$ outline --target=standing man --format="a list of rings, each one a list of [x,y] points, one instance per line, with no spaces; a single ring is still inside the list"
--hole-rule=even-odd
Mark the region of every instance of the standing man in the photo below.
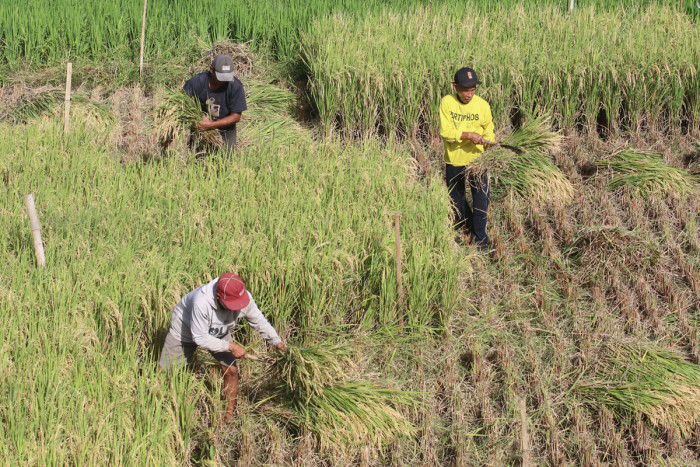
[[[202,110],[205,114],[199,125],[202,130],[218,129],[222,136],[225,147],[231,151],[235,150],[236,140],[236,123],[240,121],[242,114],[247,108],[244,88],[240,80],[234,76],[234,62],[229,55],[222,54],[215,57],[208,72],[199,73],[186,82],[183,89],[191,97],[196,96],[200,102]]]
[[[472,236],[472,242],[483,252],[488,252],[489,239],[486,231],[490,189],[487,172],[479,176],[467,172],[468,165],[480,156],[484,150],[485,140],[494,141],[494,128],[490,106],[488,102],[476,95],[476,86],[482,84],[473,68],[463,67],[455,73],[452,86],[455,94],[444,96],[440,106],[440,135],[444,142],[445,151],[444,158],[446,166],[445,178],[456,212],[456,226]],[[467,186],[471,190],[473,208],[469,207],[466,197]]]
[[[286,352],[286,348],[277,333],[258,308],[240,277],[232,273],[226,273],[218,278],[194,290],[183,297],[174,308],[169,332],[166,337],[158,365],[167,371],[174,365],[190,364],[197,346],[207,349],[220,364],[224,382],[224,390],[228,398],[226,421],[232,420],[238,391],[239,375],[235,360],[248,358],[245,349],[233,341],[230,332],[236,325],[240,318],[244,318],[267,342],[281,352]]]

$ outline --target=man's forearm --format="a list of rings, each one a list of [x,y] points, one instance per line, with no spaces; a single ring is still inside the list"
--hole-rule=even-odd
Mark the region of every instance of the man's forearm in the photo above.
[[[224,128],[232,125],[240,121],[241,117],[241,113],[234,113],[218,120],[212,122],[211,128]]]

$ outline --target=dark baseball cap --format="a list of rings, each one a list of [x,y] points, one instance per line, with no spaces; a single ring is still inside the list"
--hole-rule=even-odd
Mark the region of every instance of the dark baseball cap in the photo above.
[[[211,65],[215,72],[217,80],[224,82],[233,81],[234,77],[234,63],[232,58],[228,55],[224,54],[220,54],[215,57]]]
[[[463,67],[456,72],[454,76],[454,83],[464,87],[470,87],[482,84],[478,79],[476,72],[471,68],[467,67]]]

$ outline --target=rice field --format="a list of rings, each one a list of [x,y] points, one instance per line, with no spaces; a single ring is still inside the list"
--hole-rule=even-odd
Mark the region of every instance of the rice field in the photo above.
[[[563,1],[468,2],[473,21],[454,21],[455,0],[244,2],[240,9],[210,2],[150,2],[145,76],[139,81],[136,62],[142,2],[51,2],[56,14],[48,14],[45,1],[30,0],[21,16],[16,5],[0,4],[0,84],[0,251],[0,455],[8,465],[503,465],[692,465],[700,463],[700,417],[697,386],[700,373],[700,148],[697,144],[697,9],[691,1],[580,1],[570,15]],[[271,351],[246,325],[236,328],[233,337],[261,360],[241,362],[242,385],[235,421],[227,425],[218,365],[202,351],[192,367],[168,375],[155,369],[173,308],[182,295],[228,270],[238,272],[290,350],[284,356]],[[457,65],[474,63],[485,85],[478,91],[492,103],[500,148],[489,149],[471,169],[489,171],[494,182],[488,224],[494,252],[485,257],[453,230],[435,111]],[[199,111],[177,89],[221,50],[233,54],[249,103],[240,126],[236,156],[202,155],[188,145]],[[37,268],[23,196],[34,193],[46,252],[46,268]],[[76,80],[69,133],[64,136],[61,70],[68,59],[75,60]],[[471,37],[473,47],[456,49],[450,37]],[[399,213],[401,262],[396,257],[395,218]],[[165,73],[156,64],[173,61]]]
[[[190,454],[193,409],[206,397],[203,383],[184,378],[171,380],[157,374],[154,361],[168,327],[174,300],[221,270],[236,270],[244,277],[261,307],[287,339],[303,340],[325,330],[355,329],[357,333],[394,325],[397,318],[393,228],[394,212],[401,212],[405,287],[406,328],[415,330],[444,329],[456,304],[459,277],[464,268],[459,250],[452,244],[444,187],[437,182],[425,190],[413,179],[408,152],[387,149],[371,143],[357,148],[327,145],[274,147],[261,138],[240,151],[234,171],[224,159],[197,164],[196,159],[168,158],[160,162],[121,165],[89,120],[75,124],[69,139],[64,140],[61,120],[48,116],[23,127],[3,126],[2,162],[3,198],[1,212],[8,228],[3,229],[2,316],[3,401],[2,416],[5,427],[0,444],[4,459],[84,464],[102,460],[176,463]],[[47,261],[46,270],[35,268],[22,205],[23,193],[34,192],[41,218]],[[52,433],[47,437],[34,437],[39,432]]]
[[[211,0],[199,0],[188,2],[151,0],[146,8],[150,19],[146,35],[146,58],[154,61],[175,59],[193,45],[192,36],[210,43],[226,39],[238,41],[253,41],[273,50],[277,57],[286,60],[295,58],[299,47],[299,34],[308,30],[315,19],[336,12],[345,12],[355,15],[366,15],[384,8],[400,11],[410,11],[424,3],[417,0],[339,0],[286,1],[276,0],[261,2],[246,0],[238,3],[236,8]],[[143,2],[139,0],[120,0],[112,2],[64,0],[29,0],[20,4],[8,2],[0,3],[0,42],[4,45],[0,64],[18,65],[22,59],[36,64],[80,58],[101,59],[108,55],[138,59]],[[663,0],[659,1],[643,0],[590,0],[579,4],[613,10],[645,7],[651,4],[662,4],[697,18],[693,3],[689,1]],[[470,3],[478,11],[508,10],[514,6],[532,8],[550,5],[564,13],[569,3],[562,0],[508,0],[495,3],[482,0],[475,0]],[[435,0],[429,3],[435,6],[445,5],[451,7],[461,4],[454,0]]]
[[[318,19],[302,38],[302,51],[309,65],[312,93],[321,120],[328,131],[340,130],[346,134],[373,134],[436,137],[438,107],[441,97],[450,92],[454,71],[467,63],[476,70],[483,84],[477,92],[491,104],[497,128],[517,127],[521,119],[542,114],[551,115],[556,128],[579,132],[624,133],[653,130],[697,133],[700,125],[699,105],[700,87],[698,73],[700,32],[694,19],[672,7],[655,4],[645,8],[598,10],[591,5],[582,6],[572,15],[561,14],[554,6],[533,9],[515,7],[506,11],[472,11],[470,21],[456,21],[453,6],[424,7],[405,12],[387,10],[359,19],[350,14],[341,13]]]

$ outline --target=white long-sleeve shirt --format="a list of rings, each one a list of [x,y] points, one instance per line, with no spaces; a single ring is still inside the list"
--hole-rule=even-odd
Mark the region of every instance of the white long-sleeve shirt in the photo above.
[[[229,351],[229,343],[221,339],[229,333],[236,325],[240,318],[245,318],[251,326],[255,330],[272,346],[282,341],[276,331],[267,320],[257,306],[250,293],[246,290],[250,298],[250,303],[240,311],[231,311],[221,307],[216,299],[216,285],[218,278],[186,294],[175,307],[172,316],[170,332],[174,337],[185,343],[193,343],[214,352],[224,352]]]

